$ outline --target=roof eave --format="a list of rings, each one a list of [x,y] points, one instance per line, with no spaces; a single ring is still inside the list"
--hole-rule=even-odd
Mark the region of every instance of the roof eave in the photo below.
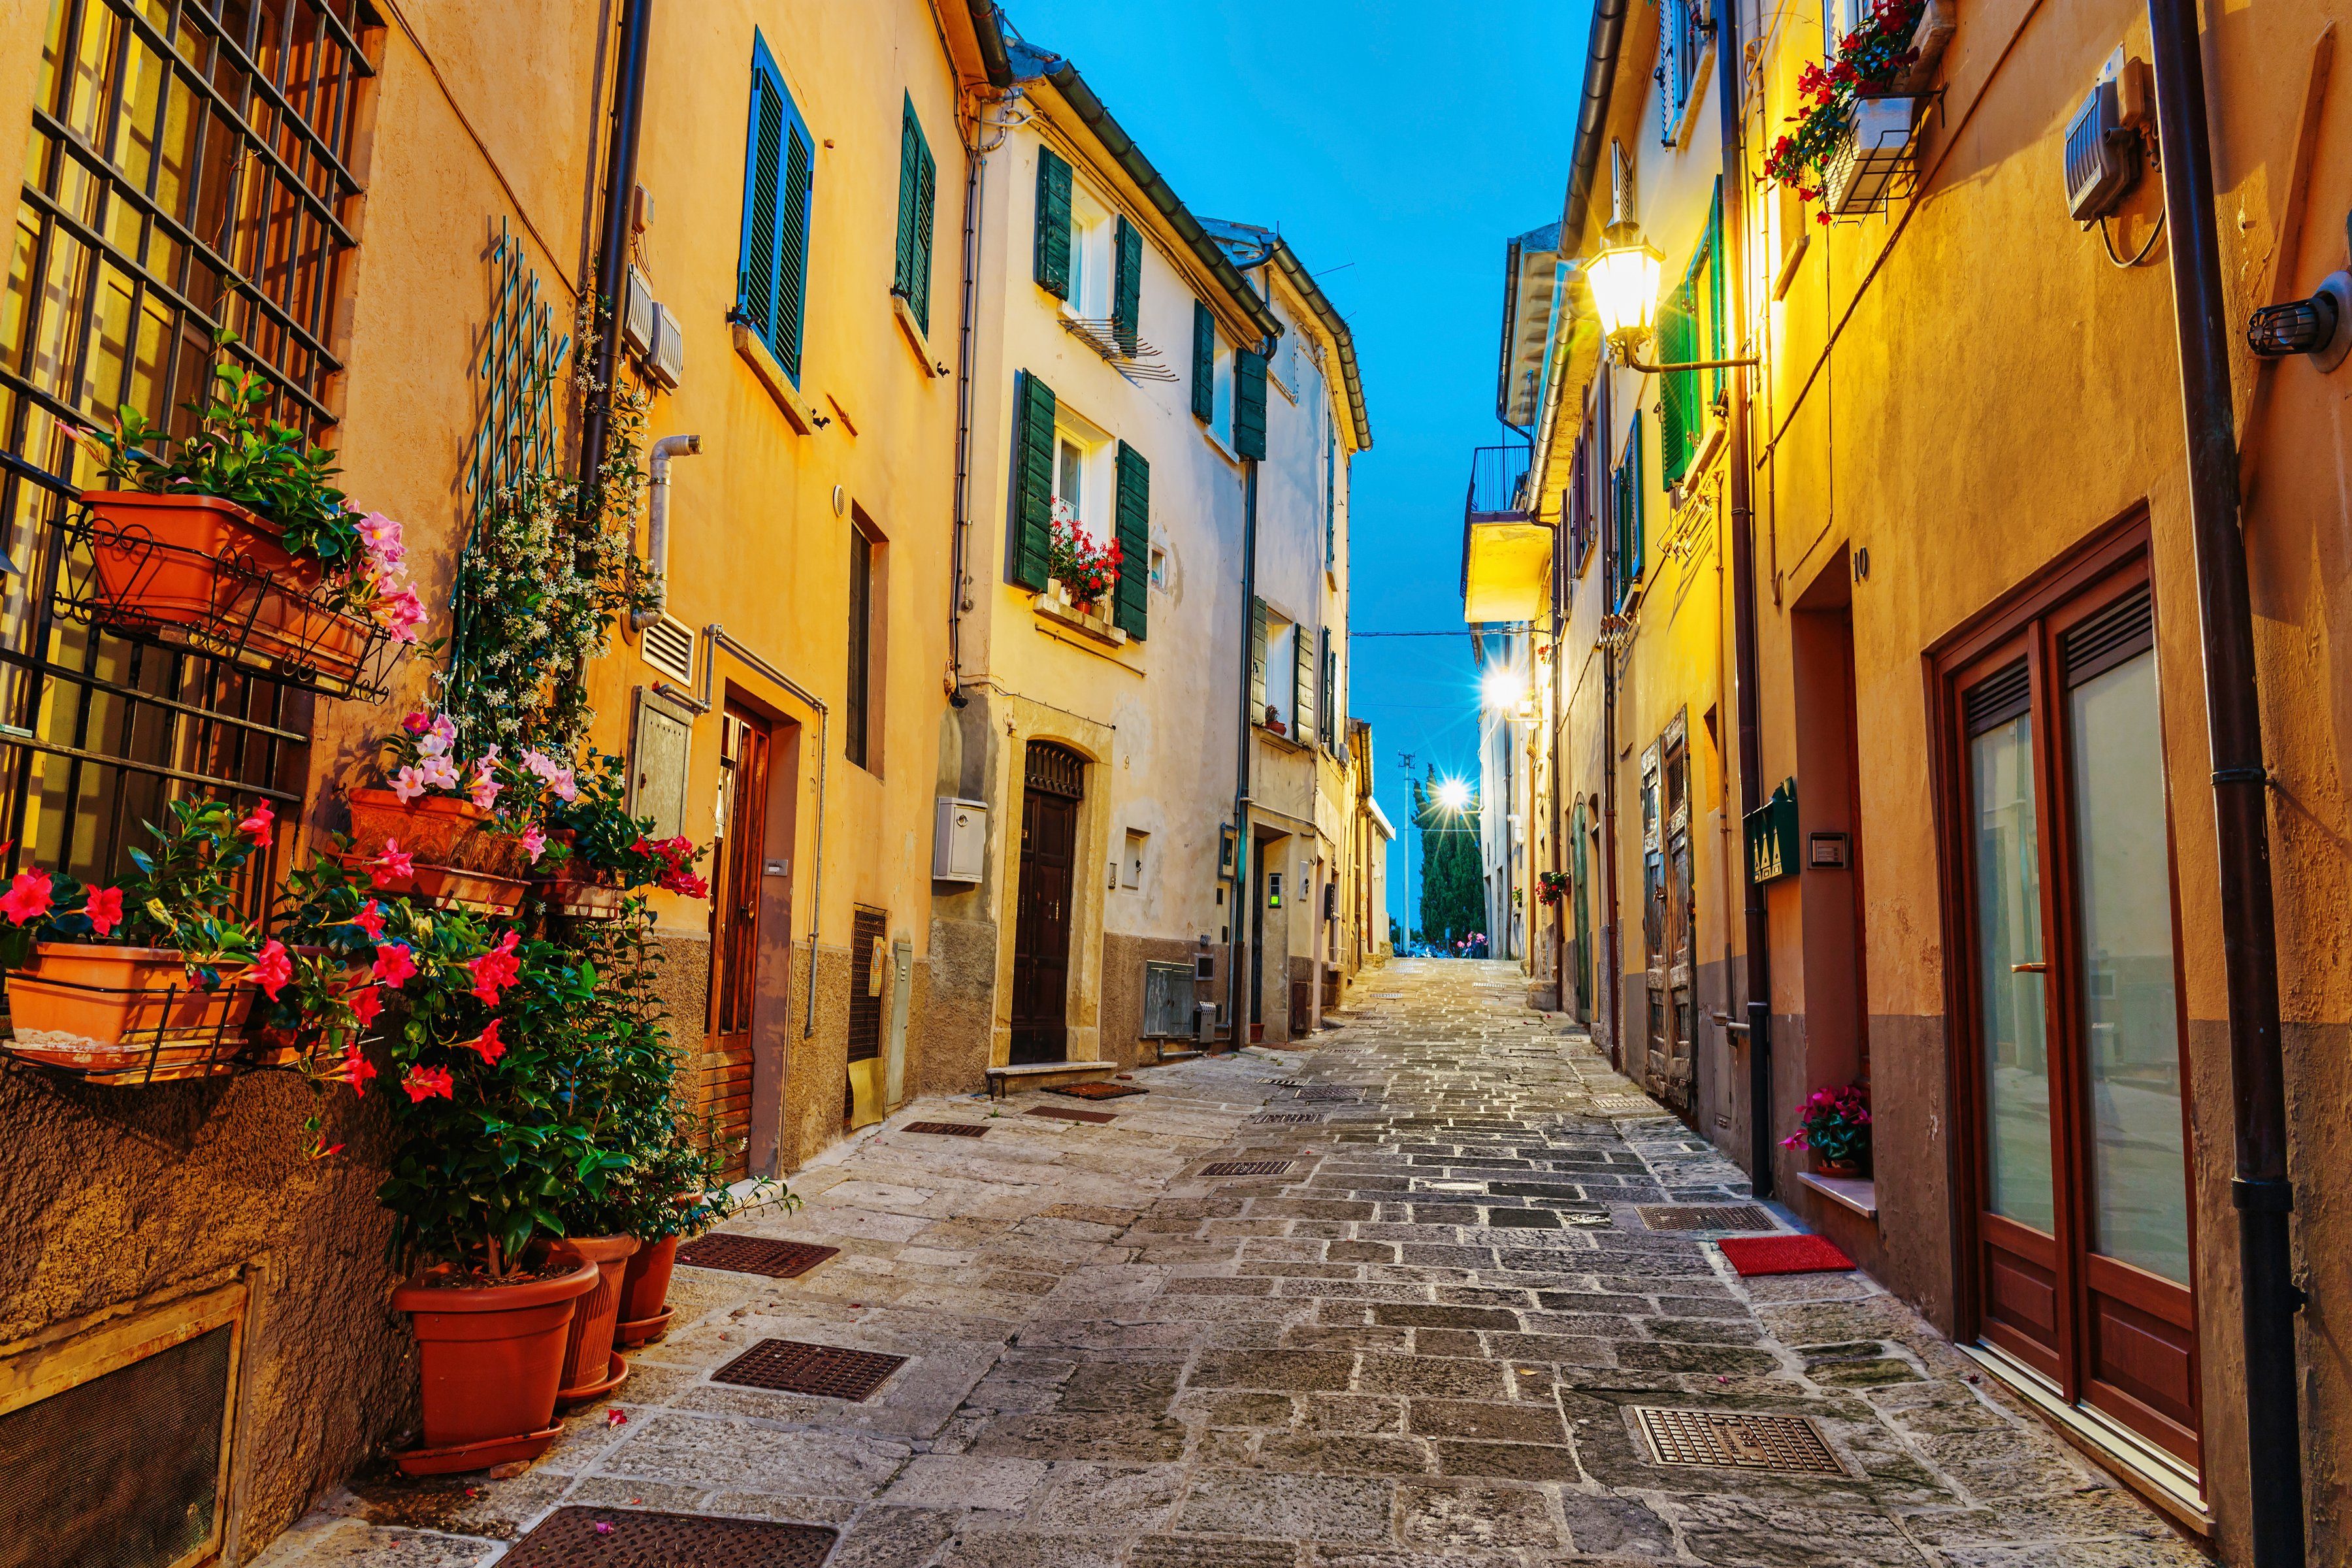
[[[1272,257],[1288,282],[1306,301],[1331,336],[1337,347],[1355,433],[1355,449],[1367,451],[1372,445],[1367,401],[1363,390],[1360,366],[1351,332],[1345,321],[1285,240],[1276,236]]]

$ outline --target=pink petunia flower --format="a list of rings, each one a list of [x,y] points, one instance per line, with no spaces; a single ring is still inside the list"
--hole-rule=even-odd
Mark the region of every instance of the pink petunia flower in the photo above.
[[[412,737],[422,737],[431,728],[432,721],[431,716],[424,710],[415,710],[405,716],[402,722],[402,729]]]
[[[381,854],[370,863],[373,868],[372,879],[375,887],[385,888],[394,882],[414,878],[415,870],[412,855],[400,849],[395,839],[387,838]]]
[[[333,1078],[350,1085],[358,1098],[364,1098],[366,1081],[376,1075],[376,1068],[357,1042],[346,1047],[343,1060]]]
[[[92,888],[87,897],[84,911],[91,922],[95,935],[105,936],[122,921],[122,891],[118,888]]]
[[[290,959],[281,942],[273,939],[268,942],[247,972],[247,977],[254,979],[273,1001],[277,1000],[285,985],[290,983],[293,973]]]
[[[389,943],[376,947],[372,973],[378,982],[398,988],[418,972],[409,946],[400,943]]]
[[[468,796],[476,805],[485,810],[494,809],[496,800],[503,787],[495,778],[486,759],[468,784]]]
[[[34,866],[19,872],[13,879],[6,893],[0,896],[0,914],[20,926],[50,910],[53,903],[50,875]]]
[[[238,822],[236,830],[252,837],[257,847],[269,847],[272,842],[273,810],[268,802],[262,801],[252,813]]]
[[[421,1067],[411,1067],[402,1080],[402,1085],[414,1104],[434,1097],[454,1100],[454,1083],[451,1072],[446,1069]]]
[[[377,985],[372,984],[352,991],[346,998],[358,1024],[363,1027],[373,1022],[381,1011],[381,992]]]

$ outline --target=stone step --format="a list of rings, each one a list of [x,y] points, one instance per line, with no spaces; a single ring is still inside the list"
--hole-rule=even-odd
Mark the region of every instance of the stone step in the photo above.
[[[1112,1060],[1048,1062],[990,1067],[984,1070],[992,1096],[999,1099],[1015,1089],[1062,1087],[1081,1082],[1108,1080],[1120,1071],[1118,1064]]]

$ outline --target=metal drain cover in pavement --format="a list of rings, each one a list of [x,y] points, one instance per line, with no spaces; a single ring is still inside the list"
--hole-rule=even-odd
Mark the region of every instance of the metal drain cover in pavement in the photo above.
[[[1249,1117],[1245,1121],[1251,1124],[1293,1124],[1319,1122],[1320,1119],[1317,1113],[1307,1112],[1268,1112]]]
[[[1846,1471],[1809,1417],[1634,1406],[1633,1411],[1658,1465],[1754,1469],[1844,1475]]]
[[[1070,1121],[1099,1124],[1113,1122],[1116,1119],[1112,1113],[1087,1110],[1053,1106],[1042,1106],[1029,1109],[1024,1113],[1029,1116]]]
[[[836,1531],[814,1526],[610,1508],[567,1506],[559,1509],[524,1536],[500,1561],[505,1568],[818,1568],[835,1543]]]
[[[779,1339],[766,1339],[710,1374],[713,1383],[822,1396],[856,1403],[869,1398],[908,1358]]]
[[[1597,1095],[1592,1097],[1592,1104],[1597,1111],[1609,1115],[1639,1115],[1664,1114],[1663,1108],[1646,1097],[1638,1095]]]
[[[1224,1162],[1205,1166],[1200,1173],[1203,1176],[1277,1175],[1287,1171],[1292,1162],[1280,1161]]]
[[[900,1131],[910,1133],[968,1137],[977,1137],[984,1135],[986,1129],[979,1124],[934,1121],[915,1121],[908,1124]]]
[[[1779,1228],[1770,1214],[1757,1205],[1638,1205],[1644,1225],[1651,1230],[1698,1231],[1703,1230],[1772,1231]]]
[[[1299,1089],[1299,1098],[1305,1101],[1353,1101],[1359,1099],[1359,1091],[1355,1089],[1327,1086],[1308,1086]]]
[[[707,1235],[679,1248],[675,1261],[683,1265],[784,1279],[795,1278],[839,1253],[836,1247],[719,1232]]]
[[[1087,1100],[1101,1100],[1149,1093],[1148,1089],[1130,1084],[1095,1081],[1046,1089],[1045,1092],[1056,1095]]]
[[[1300,1088],[1305,1086],[1307,1081],[1294,1079],[1279,1079],[1272,1081],[1273,1086],[1286,1088]]]

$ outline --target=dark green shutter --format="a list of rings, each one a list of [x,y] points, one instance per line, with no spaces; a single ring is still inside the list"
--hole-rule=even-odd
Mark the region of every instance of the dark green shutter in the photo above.
[[[1263,460],[1266,455],[1267,356],[1252,350],[1243,350],[1235,355],[1235,387],[1232,440],[1234,452],[1242,458]]]
[[[933,256],[936,196],[936,164],[908,97],[903,110],[898,240],[892,291],[905,299],[919,325],[928,334]]]
[[[1121,353],[1132,358],[1138,350],[1142,241],[1140,231],[1122,215],[1117,221],[1116,261],[1112,307],[1112,331]]]
[[[1033,373],[1023,372],[1016,375],[1011,575],[1014,584],[1042,592],[1048,579],[1055,437],[1055,398],[1051,389]]]
[[[1326,532],[1326,569],[1336,566],[1336,498],[1338,462],[1335,432],[1328,432],[1327,437]]]
[[[1146,637],[1150,563],[1150,464],[1141,455],[1121,441],[1117,451],[1116,539],[1123,555],[1114,601],[1115,624],[1138,641]]]
[[[1194,304],[1192,408],[1196,420],[1209,421],[1214,415],[1215,330],[1213,314],[1205,304],[1196,299]]]
[[[1727,345],[1724,310],[1724,275],[1722,228],[1722,207],[1719,180],[1710,214],[1706,243],[1706,299],[1705,303],[1709,329],[1706,353],[1700,357],[1717,360],[1732,357]],[[1711,398],[1723,394],[1726,372],[1720,369],[1710,373]]]
[[[1071,169],[1067,163],[1049,149],[1039,149],[1035,224],[1034,274],[1036,283],[1058,299],[1067,300],[1070,283],[1071,213]]]
[[[929,310],[931,294],[934,261],[937,185],[936,162],[927,144],[920,145],[921,162],[917,196],[916,268],[910,305],[926,335],[929,331]]]
[[[1338,721],[1336,682],[1336,664],[1330,629],[1327,626],[1320,631],[1320,679],[1318,707],[1323,721],[1326,749],[1338,755],[1338,748],[1336,744]]]
[[[762,340],[772,342],[774,334],[777,257],[776,215],[781,174],[784,110],[779,84],[761,66],[765,60],[755,56],[746,165],[745,213],[740,251],[738,312]]]
[[[1687,469],[1695,433],[1701,424],[1697,407],[1699,372],[1669,372],[1660,376],[1658,416],[1662,479],[1668,485],[1679,482]],[[1689,279],[1668,295],[1659,310],[1657,350],[1662,363],[1675,363],[1696,359]]]
[[[1293,627],[1293,690],[1294,722],[1292,738],[1303,745],[1311,746],[1315,743],[1318,711],[1316,687],[1318,677],[1313,641],[1305,635],[1307,628],[1303,625]]]
[[[1267,610],[1263,599],[1254,599],[1252,608],[1252,647],[1250,668],[1251,720],[1253,724],[1262,723],[1265,718],[1266,702]]]

